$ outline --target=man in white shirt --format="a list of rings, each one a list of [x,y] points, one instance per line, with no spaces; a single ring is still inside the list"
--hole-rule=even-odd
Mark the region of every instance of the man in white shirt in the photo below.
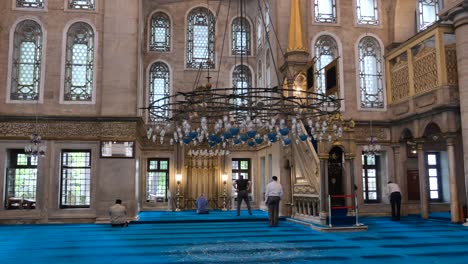
[[[400,219],[401,196],[401,190],[399,186],[395,183],[389,181],[387,187],[390,198],[392,214],[392,221],[399,221]]]
[[[119,199],[117,199],[114,205],[110,207],[109,212],[110,220],[112,227],[126,227],[128,226],[127,217],[127,212],[125,206],[121,206],[122,201]]]
[[[283,195],[283,190],[281,184],[277,183],[278,178],[274,175],[271,182],[266,186],[265,197],[265,201],[268,206],[269,216],[269,223],[270,227],[274,227],[278,226],[279,208],[279,206],[280,200]]]

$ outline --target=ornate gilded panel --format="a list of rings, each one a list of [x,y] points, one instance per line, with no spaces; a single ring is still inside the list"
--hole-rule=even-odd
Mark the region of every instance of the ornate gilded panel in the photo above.
[[[414,70],[414,78],[415,94],[419,94],[428,91],[437,87],[438,83],[437,69],[436,58],[436,52],[435,48],[430,47],[426,47],[415,55],[413,60]]]
[[[453,44],[445,46],[446,63],[447,77],[447,81],[449,85],[457,85],[458,83],[457,61],[456,49],[455,44]]]

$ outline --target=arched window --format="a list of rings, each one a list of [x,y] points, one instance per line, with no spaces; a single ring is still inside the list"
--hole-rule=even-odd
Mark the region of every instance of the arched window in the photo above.
[[[164,51],[162,52],[170,51],[170,21],[169,17],[163,12],[157,12],[152,15],[151,19],[150,40],[150,50],[153,51]]]
[[[266,0],[265,3],[265,24],[266,32],[267,34],[270,30],[271,19],[270,12],[270,5],[269,0]]]
[[[43,9],[45,6],[45,0],[16,0],[16,7],[25,8],[38,8]]]
[[[232,55],[251,55],[251,28],[249,23],[246,18],[237,17],[232,23],[232,27],[231,31],[232,37]]]
[[[383,60],[381,48],[378,41],[374,38],[366,35],[359,43],[358,49],[359,59],[359,79],[361,108],[383,108],[384,106],[383,71]]]
[[[263,25],[262,18],[262,14],[259,12],[257,19],[257,46],[260,47],[261,47],[262,43]]]
[[[418,0],[417,16],[418,26],[418,31],[424,30],[426,28],[438,20],[438,13],[442,8],[442,1],[436,0]]]
[[[252,75],[251,71],[248,66],[244,65],[239,65],[235,67],[235,68],[232,75],[233,85],[234,88],[235,86],[235,92],[237,95],[241,95],[247,93],[248,89],[252,87]],[[247,103],[246,101],[238,98],[236,98],[236,104],[238,105],[242,105]]]
[[[207,8],[199,7],[192,10],[187,17],[187,56],[186,68],[197,68],[201,67],[206,68],[210,65],[210,68],[215,68],[215,20],[213,15]],[[211,60],[209,64],[207,63],[208,59]]]
[[[338,48],[337,44],[335,40],[332,36],[328,35],[323,35],[318,38],[314,46],[315,55],[317,59],[315,65],[316,87],[316,91],[319,93],[325,93],[325,66],[331,62],[338,57]]]
[[[70,26],[67,33],[66,40],[65,74],[64,93],[64,101],[79,102],[91,102],[93,98],[94,82],[94,32],[92,28],[89,24],[82,22],[76,22]]]
[[[265,80],[265,87],[267,88],[271,88],[272,84],[271,77],[271,55],[269,49],[268,49],[266,53],[265,64],[266,62]]]
[[[262,63],[261,59],[258,63],[257,76],[258,74],[258,82],[257,86],[260,87],[264,87],[263,84],[263,73],[262,68],[263,66]]]
[[[378,0],[357,0],[356,6],[357,18],[357,24],[377,25],[379,24],[378,9]]]
[[[38,100],[40,86],[42,53],[42,46],[43,35],[41,27],[38,23],[32,20],[24,20],[17,25],[14,34],[13,43],[12,66],[11,79],[10,100],[20,100],[25,101]]]
[[[89,10],[94,10],[95,8],[95,0],[68,0],[69,6],[70,9],[74,9]]]
[[[153,106],[157,106],[168,105],[169,101],[170,78],[170,74],[169,67],[165,63],[161,62],[156,62],[152,64],[149,73],[149,105]],[[169,113],[167,109],[162,109],[157,112],[150,113],[149,119],[152,121],[156,121],[163,117],[168,117]]]
[[[315,22],[326,23],[335,23],[337,22],[336,7],[336,0],[314,0],[314,10]]]

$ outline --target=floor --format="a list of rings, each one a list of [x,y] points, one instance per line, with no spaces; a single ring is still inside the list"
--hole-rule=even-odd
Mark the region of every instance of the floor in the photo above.
[[[141,212],[139,223],[133,223],[127,228],[113,228],[105,224],[8,225],[0,225],[0,263],[67,263],[233,263],[400,263],[468,263],[468,227],[452,223],[448,220],[432,218],[423,220],[417,216],[403,217],[401,221],[394,222],[385,217],[364,217],[359,220],[368,226],[369,230],[365,232],[322,233],[290,222],[283,218],[278,228],[268,228],[266,212],[257,211],[251,216],[244,210],[238,218],[233,211],[213,211],[208,215],[198,215],[192,211],[183,212]]]

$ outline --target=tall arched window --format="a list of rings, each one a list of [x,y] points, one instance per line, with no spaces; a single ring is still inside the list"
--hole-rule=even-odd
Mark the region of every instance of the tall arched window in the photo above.
[[[187,60],[186,64],[187,68],[199,68],[200,66],[207,69],[208,65],[207,60],[210,59],[210,68],[215,68],[215,20],[213,15],[207,8],[199,7],[192,10],[187,17],[187,47],[186,54]]]
[[[32,20],[25,20],[17,24],[14,33],[13,41],[12,68],[11,77],[10,100],[20,100],[25,101],[38,100],[40,86],[42,53],[42,47],[43,35],[41,27],[38,23]]]
[[[257,86],[260,87],[264,87],[263,82],[263,70],[262,72],[263,68],[262,62],[260,59],[258,62],[257,76],[258,74],[258,82]]]
[[[67,33],[66,46],[65,68],[64,101],[75,102],[90,102],[93,100],[94,80],[94,32],[91,26],[84,22],[76,22],[70,26]]]
[[[266,56],[265,61],[266,65],[265,78],[265,87],[267,88],[271,88],[272,84],[271,77],[271,55],[269,49],[266,52]]]
[[[244,93],[248,92],[248,89],[252,87],[252,73],[248,66],[244,65],[239,65],[235,67],[235,68],[232,75],[233,85],[234,88],[235,86],[235,93],[238,95],[246,94]],[[238,105],[242,105],[247,103],[246,101],[238,98],[236,98],[236,104]]]
[[[262,43],[263,25],[262,19],[262,15],[260,11],[257,18],[257,46],[260,47],[261,47]]]
[[[150,51],[170,51],[170,36],[171,38],[170,31],[171,31],[170,26],[170,19],[165,13],[161,12],[157,12],[152,15],[151,19],[150,40]]]
[[[384,106],[383,71],[383,60],[381,48],[379,42],[374,37],[366,36],[359,42],[358,50],[359,58],[359,79],[361,108],[383,108]]]
[[[270,30],[271,19],[270,12],[270,5],[269,0],[266,0],[265,3],[265,24],[266,32],[267,34]]]
[[[170,74],[169,67],[165,63],[161,62],[156,62],[152,64],[149,73],[149,105],[154,106],[159,106],[166,105],[170,102],[168,100],[170,85]],[[156,121],[163,117],[168,117],[169,113],[167,109],[162,109],[157,112],[150,113],[149,119],[152,121]]]
[[[231,33],[232,35],[232,55],[251,55],[251,29],[250,24],[247,19],[239,17],[234,19],[232,23]]]
[[[318,38],[314,46],[315,55],[317,59],[315,65],[316,87],[316,91],[319,93],[325,93],[325,66],[331,62],[338,57],[338,48],[337,44],[335,40],[332,36],[328,35],[323,35]]]
[[[378,9],[378,0],[357,0],[356,5],[357,19],[357,24],[377,25],[379,24]]]
[[[424,30],[426,28],[438,20],[438,15],[437,15],[442,8],[442,1],[436,0],[418,0],[417,16],[418,26],[418,31]]]
[[[314,0],[314,10],[315,22],[326,23],[335,23],[337,22],[336,7],[336,0]]]

